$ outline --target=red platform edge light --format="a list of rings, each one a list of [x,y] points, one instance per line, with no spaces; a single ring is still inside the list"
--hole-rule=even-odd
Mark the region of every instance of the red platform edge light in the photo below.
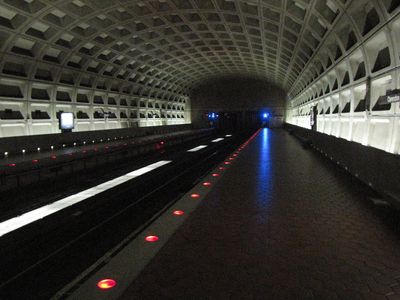
[[[54,155],[50,157],[52,158],[50,159],[56,159],[58,157]]]
[[[218,173],[214,173],[213,172],[212,177],[217,177],[221,175]]]
[[[38,163],[40,161],[36,159],[34,159],[33,158],[32,163]]]
[[[220,168],[219,166],[219,170],[224,170],[225,168],[221,166]]]
[[[173,211],[173,214],[177,216],[180,216],[184,214],[184,211],[180,210],[177,210]]]
[[[150,236],[146,236],[145,239],[147,242],[155,242],[159,240],[159,237],[154,235],[148,235]]]
[[[205,186],[211,186],[211,182],[203,182],[202,185]]]
[[[200,198],[200,194],[194,193],[192,195],[191,193],[191,198]]]
[[[101,279],[97,284],[98,288],[104,290],[110,289],[116,286],[117,284],[115,280],[111,279]]]
[[[17,165],[15,163],[11,163],[7,165],[10,167],[15,167]]]
[[[247,147],[250,142],[258,135],[261,130],[260,128],[259,130],[258,130],[245,142],[237,149],[236,154],[237,154],[246,147]]]

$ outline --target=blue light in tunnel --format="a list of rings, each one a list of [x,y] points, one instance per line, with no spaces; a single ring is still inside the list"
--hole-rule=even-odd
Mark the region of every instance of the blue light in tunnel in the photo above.
[[[263,119],[265,120],[269,118],[269,113],[263,113],[262,116]]]
[[[213,112],[211,113],[209,113],[208,116],[209,120],[216,120],[219,116],[217,113]]]
[[[259,154],[259,162],[257,176],[257,188],[258,192],[257,203],[262,207],[268,207],[270,204],[270,200],[272,184],[272,164],[270,152],[270,132],[268,128],[263,128],[260,137],[258,140]]]

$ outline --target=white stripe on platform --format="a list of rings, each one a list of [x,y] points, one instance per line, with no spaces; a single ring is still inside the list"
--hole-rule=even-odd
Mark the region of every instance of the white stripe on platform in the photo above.
[[[163,166],[172,162],[170,161],[160,161],[139,169],[93,187],[78,193],[41,207],[16,217],[10,219],[0,223],[0,237],[17,229],[34,222],[68,207],[85,200],[107,190],[119,185],[136,177],[140,176]]]
[[[207,145],[201,145],[199,146],[194,148],[187,151],[188,152],[195,152],[203,149],[207,147]]]
[[[214,140],[211,141],[214,143],[220,142],[221,141],[225,139],[223,138],[218,138]]]

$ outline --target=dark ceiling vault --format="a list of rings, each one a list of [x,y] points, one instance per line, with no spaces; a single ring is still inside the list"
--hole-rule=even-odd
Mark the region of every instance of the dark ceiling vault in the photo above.
[[[276,110],[281,114],[285,106],[286,94],[284,90],[274,84],[270,83],[263,78],[239,76],[227,76],[219,78],[213,77],[200,83],[194,87],[190,96],[192,100],[192,111],[204,111],[208,110],[221,111],[226,110],[235,111],[254,110],[267,109],[271,111]]]

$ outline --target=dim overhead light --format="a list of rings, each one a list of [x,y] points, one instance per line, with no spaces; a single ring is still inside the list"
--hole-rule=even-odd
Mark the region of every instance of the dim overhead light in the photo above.
[[[8,152],[4,152],[4,156],[8,156]]]
[[[37,151],[40,151],[42,149],[39,147],[38,146]]]
[[[22,150],[23,155],[26,151],[25,149],[22,149]]]

